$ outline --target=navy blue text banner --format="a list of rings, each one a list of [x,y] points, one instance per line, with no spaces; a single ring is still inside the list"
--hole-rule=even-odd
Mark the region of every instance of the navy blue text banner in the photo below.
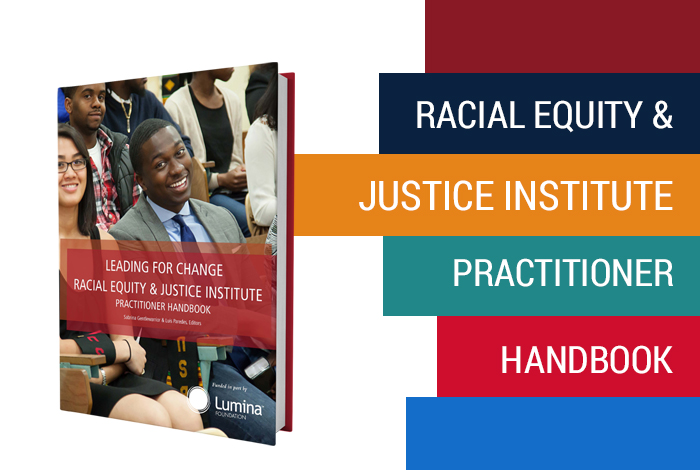
[[[380,74],[380,154],[530,153],[537,154],[584,153],[638,154],[669,153],[681,154],[698,153],[700,143],[696,136],[700,123],[700,94],[696,92],[700,77],[696,74]]]

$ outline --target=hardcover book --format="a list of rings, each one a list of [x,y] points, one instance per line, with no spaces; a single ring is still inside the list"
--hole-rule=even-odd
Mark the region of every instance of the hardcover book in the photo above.
[[[59,182],[61,410],[78,412],[274,445],[277,430],[292,431],[292,338],[294,74],[279,74],[276,62],[258,65],[62,87],[58,93],[58,170]]]

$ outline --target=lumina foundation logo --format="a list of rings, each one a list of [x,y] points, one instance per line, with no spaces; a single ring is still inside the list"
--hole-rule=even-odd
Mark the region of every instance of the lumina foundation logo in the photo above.
[[[216,415],[218,416],[236,419],[247,419],[248,415],[262,416],[262,405],[254,405],[245,401],[239,402],[228,400],[220,400],[216,395],[215,397],[214,403],[216,411]]]

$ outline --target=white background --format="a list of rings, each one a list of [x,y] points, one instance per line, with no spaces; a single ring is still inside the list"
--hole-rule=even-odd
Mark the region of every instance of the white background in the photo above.
[[[4,462],[14,467],[189,468],[403,468],[405,464],[405,396],[436,396],[436,318],[382,318],[382,240],[378,237],[305,237],[296,239],[296,262],[294,432],[279,434],[276,448],[59,411],[58,350],[57,215],[55,185],[55,104],[57,86],[275,61],[280,62],[280,71],[296,72],[296,153],[378,153],[378,72],[424,72],[424,2],[412,0],[386,2],[374,1],[345,2],[243,2],[97,2],[13,3],[2,8],[2,105],[3,153],[1,274],[2,356],[0,409]],[[348,170],[361,175],[363,168],[354,168],[348,158]],[[333,223],[333,214],[323,214],[325,223]]]

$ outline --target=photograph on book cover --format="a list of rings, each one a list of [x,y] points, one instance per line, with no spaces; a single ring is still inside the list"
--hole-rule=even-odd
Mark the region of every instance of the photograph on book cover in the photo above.
[[[276,432],[285,426],[285,353],[284,276],[278,276],[277,255],[285,252],[284,243],[278,244],[278,228],[284,233],[286,192],[286,83],[274,63],[62,87],[58,91],[58,166],[60,273],[60,409],[274,445]]]

